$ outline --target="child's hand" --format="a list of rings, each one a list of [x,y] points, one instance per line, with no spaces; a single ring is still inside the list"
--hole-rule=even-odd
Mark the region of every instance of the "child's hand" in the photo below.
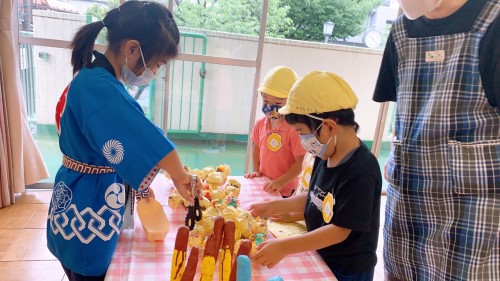
[[[258,203],[250,205],[249,212],[255,217],[259,216],[263,218],[269,217],[273,215],[275,212],[271,202],[267,202],[265,203]]]
[[[247,178],[251,178],[262,177],[262,174],[259,172],[250,172],[252,173],[245,174],[244,177]]]
[[[275,240],[268,240],[263,242],[257,247],[258,251],[256,253],[253,257],[254,261],[262,266],[265,266],[269,268],[273,267],[283,259],[288,254],[286,245],[284,245],[283,240],[273,239]]]
[[[271,194],[278,194],[281,189],[283,188],[283,184],[279,181],[277,180],[275,181],[271,181],[265,184],[264,183],[263,190]]]
[[[176,179],[172,178],[172,180],[176,188],[181,196],[190,202],[194,202],[195,197],[190,194],[191,190],[191,174],[186,173],[185,176]],[[195,190],[194,194],[198,197],[202,196],[200,192],[202,187],[201,184],[200,180],[198,179],[196,184],[195,186]]]
[[[285,212],[287,213],[277,213],[273,214],[270,218],[271,221],[276,222],[281,222],[288,223],[297,221],[295,220],[290,212]]]

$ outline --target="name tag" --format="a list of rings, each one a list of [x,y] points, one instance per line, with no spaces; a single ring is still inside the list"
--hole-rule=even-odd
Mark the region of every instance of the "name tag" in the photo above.
[[[437,50],[435,51],[427,51],[426,53],[425,62],[440,62],[444,61],[445,57],[445,51],[443,50]]]

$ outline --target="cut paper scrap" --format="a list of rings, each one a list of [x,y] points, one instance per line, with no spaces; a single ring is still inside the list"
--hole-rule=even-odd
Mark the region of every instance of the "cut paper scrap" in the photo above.
[[[269,220],[268,223],[268,230],[277,238],[281,238],[293,236],[302,234],[307,233],[307,230],[304,223],[302,222],[285,223],[281,222],[273,222]]]

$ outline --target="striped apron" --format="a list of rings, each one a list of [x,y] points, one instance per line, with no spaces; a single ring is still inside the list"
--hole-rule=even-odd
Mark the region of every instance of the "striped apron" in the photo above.
[[[479,48],[481,40],[490,24],[496,19],[500,11],[500,0],[487,1],[483,10],[470,31],[465,33],[421,38],[409,38],[402,17],[395,22],[392,30],[398,57],[396,132],[387,166],[386,176],[389,183],[384,231],[384,252],[385,268],[391,278],[403,280],[500,280],[500,109],[489,106],[483,89],[479,67]]]

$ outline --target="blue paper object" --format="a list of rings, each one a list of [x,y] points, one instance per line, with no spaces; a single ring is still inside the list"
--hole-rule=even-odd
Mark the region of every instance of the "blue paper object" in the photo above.
[[[236,280],[239,281],[251,281],[251,262],[248,256],[244,255],[241,255],[237,257],[237,276]]]

